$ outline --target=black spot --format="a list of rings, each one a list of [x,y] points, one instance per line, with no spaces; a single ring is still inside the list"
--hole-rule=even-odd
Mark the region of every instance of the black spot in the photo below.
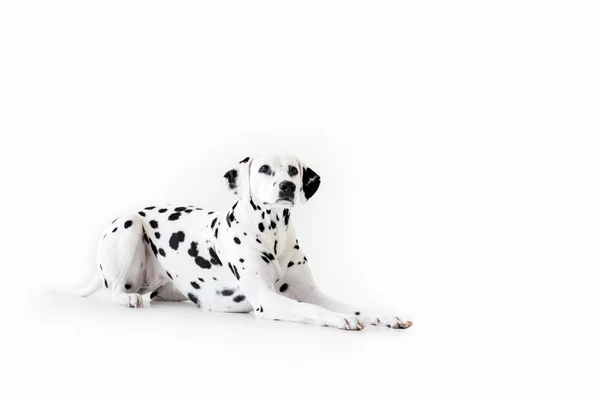
[[[132,225],[132,221],[131,220],[127,220],[124,224],[124,228],[126,229],[130,227]]]
[[[143,236],[143,240],[147,243],[148,243],[149,245],[150,241],[146,233],[144,232]]]
[[[106,235],[105,233],[104,236],[102,238],[103,240],[106,236]]]
[[[264,227],[263,223],[262,222],[258,224],[258,229],[262,232],[263,232],[265,228]]]
[[[278,243],[276,239],[274,242],[274,254],[277,255],[277,243]]]
[[[198,252],[197,246],[197,242],[191,242],[190,245],[190,249],[189,247],[188,254],[192,257],[197,257],[199,253]]]
[[[255,204],[252,199],[250,199],[250,203],[253,209],[254,210],[256,211],[257,210],[257,206]]]
[[[234,212],[232,211],[229,215],[229,221],[232,222],[235,220]]]
[[[112,224],[118,220],[118,218],[116,218],[110,223]]]
[[[274,260],[275,258],[272,253],[268,253],[267,256],[269,259],[270,260]]]
[[[275,221],[271,221],[270,227],[273,229],[277,228],[276,227],[276,223]]]
[[[231,228],[231,222],[229,218],[230,218],[229,212],[226,216],[226,221],[229,227]]]
[[[214,211],[210,211],[209,213],[208,211],[208,215],[210,215],[214,213]]]
[[[257,243],[262,244],[262,243],[257,237],[256,239]]]
[[[118,228],[116,226],[112,231],[112,233],[116,232]]]
[[[194,260],[197,265],[201,268],[206,269],[210,269],[211,267],[211,263],[207,260],[204,258],[200,256],[196,256]]]
[[[269,264],[270,263],[269,258],[267,253],[263,252],[261,252],[261,257],[265,263]]]
[[[103,271],[103,268],[101,264],[99,264],[100,270]]]
[[[181,212],[185,210],[187,208],[185,207],[176,207],[174,210],[177,212]]]
[[[155,235],[156,239],[160,239],[160,232],[155,232]]]
[[[291,267],[295,264],[294,263],[293,261],[290,261],[287,266],[288,266],[289,269]]]
[[[230,263],[228,263],[229,268],[236,278],[238,281],[240,278],[240,277],[236,267]]]
[[[249,161],[249,157],[247,157],[245,158],[238,163],[245,163]]]
[[[200,285],[197,282],[193,281],[189,283],[191,284],[190,285],[195,289],[200,289]]]
[[[158,227],[158,222],[154,220],[152,220],[149,222],[150,226],[154,229],[157,229]]]
[[[125,289],[127,290],[131,289],[132,285],[128,283],[127,282],[124,286]]]
[[[242,258],[240,258],[239,261],[240,263],[244,263],[245,260]]]
[[[234,237],[234,239],[233,239],[235,243],[239,245],[240,243],[241,245],[241,242],[239,238],[238,237]]]
[[[267,214],[271,214],[271,210],[269,209],[266,210]]]
[[[192,293],[188,293],[187,296],[189,299],[191,301],[197,305],[199,304],[199,300],[198,300],[197,296],[196,296]]]
[[[359,316],[360,314],[359,310],[358,312],[357,310],[355,313],[356,316]]]
[[[236,289],[224,289],[219,293],[223,296],[230,296],[234,294],[235,290]]]
[[[146,207],[143,209],[148,210],[152,210],[156,207],[154,206],[148,206],[150,207]]]
[[[177,232],[172,234],[172,235],[169,241],[169,244],[172,249],[177,250],[180,242],[183,242],[185,239],[185,235],[183,231],[179,231]]]
[[[172,280],[173,279],[170,273],[168,272],[170,271],[166,271],[167,276]]]
[[[187,209],[186,208],[185,213],[189,213],[188,214],[192,212],[194,210],[192,209]]]
[[[288,288],[288,284],[286,283],[285,283],[282,285],[281,286],[279,290],[281,293],[285,292]]]
[[[142,211],[139,211],[138,214],[144,217],[147,215]]]
[[[177,212],[175,213],[173,213],[169,215],[168,219],[172,221],[177,220],[178,220],[181,214]]]
[[[294,249],[299,249],[299,245],[296,244],[294,247]]]
[[[108,283],[106,279],[104,279],[104,284],[107,289],[108,287]]]
[[[391,325],[389,324],[385,325],[389,328],[391,328]]]
[[[161,208],[163,209],[159,209],[158,212],[160,213],[164,213],[169,209],[165,208]]]
[[[153,291],[150,295],[150,299],[154,299],[152,298],[156,297],[157,293],[157,291]]]
[[[158,251],[157,247],[156,247],[152,241],[150,242],[151,248],[155,256],[157,255]]]
[[[215,229],[215,232],[214,237],[217,238],[218,238],[218,229],[219,228]]]
[[[166,257],[166,255],[165,251],[161,248],[159,250],[159,254],[164,257]]]
[[[210,248],[209,251],[209,253],[211,257],[211,263],[215,265],[222,265],[222,263],[215,250],[213,249],[215,248]]]
[[[265,214],[264,210],[261,214],[261,219],[264,219],[265,218]]]
[[[233,298],[233,300],[234,302],[239,303],[245,300],[247,298],[243,295],[238,295]]]
[[[215,277],[213,277],[213,280],[217,281],[217,278]]]
[[[199,277],[198,280],[204,283],[205,282],[204,279]]]
[[[211,228],[214,228],[217,221],[217,218],[213,219],[213,220],[211,224]]]
[[[285,226],[289,224],[290,213],[289,209],[284,209],[283,212]]]

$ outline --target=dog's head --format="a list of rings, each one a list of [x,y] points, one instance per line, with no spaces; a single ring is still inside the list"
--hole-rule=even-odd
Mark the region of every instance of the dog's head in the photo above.
[[[271,207],[277,207],[290,208],[299,202],[305,202],[315,194],[320,184],[320,176],[295,157],[269,154],[264,154],[253,157],[247,157],[238,163],[237,167],[226,172],[224,176],[228,183],[230,189],[241,198],[251,198],[255,203]]]

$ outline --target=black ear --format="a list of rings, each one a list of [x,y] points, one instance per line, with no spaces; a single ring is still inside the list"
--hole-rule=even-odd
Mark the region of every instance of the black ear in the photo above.
[[[237,181],[238,173],[237,169],[231,169],[225,173],[224,178],[226,178],[230,190],[236,191],[237,185]]]
[[[247,188],[249,184],[249,171],[250,157],[246,157],[238,163],[237,167],[228,171],[224,174],[224,178],[226,178],[228,185],[229,189],[233,191],[236,194],[242,196]]]
[[[307,201],[315,194],[318,189],[320,185],[320,176],[314,171],[310,167],[303,166],[303,174],[302,178],[303,184],[302,190],[304,195],[305,201]]]

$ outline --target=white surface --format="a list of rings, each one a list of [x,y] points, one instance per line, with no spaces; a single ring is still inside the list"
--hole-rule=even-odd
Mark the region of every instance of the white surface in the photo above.
[[[417,2],[412,4],[336,2],[219,2],[209,6],[188,2],[1,2],[0,6],[0,233],[3,325],[0,331],[1,399],[252,398],[464,398],[599,398],[598,254],[600,207],[598,8],[594,2]],[[164,202],[224,207],[234,202],[221,176],[239,160],[257,151],[284,151],[301,157],[323,177],[322,190],[292,216],[321,288],[354,304],[384,305],[410,314],[416,323],[408,330],[369,329],[357,333],[286,323],[256,321],[250,316],[205,314],[184,303],[129,311],[112,305],[101,295],[82,300],[42,292],[42,284],[76,282],[93,263],[95,243],[103,226],[126,208]]]

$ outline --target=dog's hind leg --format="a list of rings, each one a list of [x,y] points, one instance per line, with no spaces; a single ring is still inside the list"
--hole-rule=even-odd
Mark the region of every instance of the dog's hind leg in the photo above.
[[[134,308],[143,307],[142,295],[138,293],[144,284],[145,269],[145,245],[143,240],[144,230],[141,219],[136,215],[130,215],[116,219],[107,229],[107,233],[101,241],[98,248],[98,262],[102,274],[104,286],[110,290],[112,299],[115,303],[125,306]]]

